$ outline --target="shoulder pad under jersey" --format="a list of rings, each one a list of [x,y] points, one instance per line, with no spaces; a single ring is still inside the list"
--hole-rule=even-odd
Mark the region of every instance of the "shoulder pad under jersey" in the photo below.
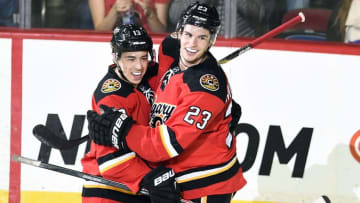
[[[173,37],[169,35],[163,40],[161,45],[162,51],[163,54],[169,56],[173,58],[177,58],[179,56],[180,52],[180,46],[179,41],[178,39]]]
[[[227,79],[225,74],[221,67],[217,63],[215,58],[210,55],[204,62],[198,65],[191,67],[185,71],[184,70],[183,80],[189,87],[191,91],[197,91],[206,92],[216,96],[225,102],[227,99]]]

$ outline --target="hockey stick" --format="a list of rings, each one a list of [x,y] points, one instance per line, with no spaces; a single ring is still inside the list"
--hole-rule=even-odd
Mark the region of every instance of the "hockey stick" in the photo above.
[[[219,64],[224,64],[228,62],[239,55],[253,48],[262,42],[273,37],[274,36],[295,25],[301,22],[305,22],[305,17],[303,13],[299,12],[298,16],[292,18],[286,22],[282,24],[268,32],[257,38],[246,45],[238,49],[227,56],[218,61]]]
[[[36,160],[21,156],[14,154],[13,155],[12,160],[16,162],[22,163],[33,166],[53,171],[72,176],[84,179],[84,180],[91,181],[114,187],[131,192],[132,192],[126,185],[118,182],[107,179],[97,176],[67,168],[51,164],[46,163]],[[140,193],[145,195],[149,195],[149,191],[144,188],[141,188],[139,192]],[[181,203],[192,203],[192,201],[188,200],[181,199]]]
[[[322,199],[324,199],[325,203],[331,203],[331,201],[328,196],[324,195],[322,195]]]
[[[124,190],[131,192],[131,190],[124,184],[110,180],[97,176],[85,173],[71,169],[51,164],[40,162],[42,161],[35,160],[21,156],[14,154],[12,158],[14,162],[18,162],[37,167],[42,168],[61,173],[80,178],[87,180],[87,181],[91,181],[115,187]],[[148,191],[144,189],[140,189],[140,193],[147,195],[148,195]]]
[[[33,129],[33,135],[42,143],[48,146],[53,148],[62,150],[63,149],[69,149],[79,145],[84,142],[88,141],[90,137],[87,135],[83,137],[77,139],[69,140],[64,139],[56,135],[47,127],[41,124],[37,124]]]

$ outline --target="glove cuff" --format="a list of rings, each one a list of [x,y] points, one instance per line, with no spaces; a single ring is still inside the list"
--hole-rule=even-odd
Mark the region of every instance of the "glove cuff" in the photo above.
[[[127,122],[123,129],[121,133],[123,135],[122,138],[121,145],[123,146],[121,146],[124,150],[129,151],[130,151],[129,147],[127,146],[126,137],[131,128],[131,126],[136,122],[130,117],[128,117],[126,122]]]
[[[117,147],[115,148],[120,149],[129,150],[129,149],[126,143],[126,139],[125,138],[131,127],[134,122],[135,124],[135,121],[130,117],[125,114],[121,114],[113,124],[111,128],[113,130],[109,133],[111,133],[111,138],[112,146]]]

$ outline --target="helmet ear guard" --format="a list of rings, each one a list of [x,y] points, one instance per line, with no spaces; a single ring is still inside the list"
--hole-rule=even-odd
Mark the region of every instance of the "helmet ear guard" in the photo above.
[[[176,32],[180,34],[183,30],[185,25],[188,24],[200,27],[207,29],[210,33],[210,37],[211,45],[215,43],[218,33],[220,29],[220,20],[219,15],[215,7],[204,4],[198,2],[194,2],[196,3],[191,4],[183,13],[178,22],[176,28]]]

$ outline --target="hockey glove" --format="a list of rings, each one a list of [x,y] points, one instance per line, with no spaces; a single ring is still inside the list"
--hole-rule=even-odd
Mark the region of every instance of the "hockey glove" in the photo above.
[[[115,147],[118,149],[128,150],[126,143],[125,138],[131,126],[134,122],[131,117],[128,116],[123,109],[117,111],[109,107],[103,105],[99,108],[101,108],[103,112],[100,116],[94,111],[90,110],[87,112],[88,128],[90,137],[96,144]]]
[[[232,106],[231,110],[232,120],[231,120],[229,128],[230,132],[235,134],[235,131],[240,118],[242,114],[241,107],[233,98],[232,101]]]
[[[151,203],[179,203],[181,198],[179,189],[177,186],[175,179],[175,175],[173,170],[165,167],[163,166],[159,166],[151,171],[147,174],[145,176],[142,181],[142,187],[143,187],[149,191],[150,199],[151,199]]]

